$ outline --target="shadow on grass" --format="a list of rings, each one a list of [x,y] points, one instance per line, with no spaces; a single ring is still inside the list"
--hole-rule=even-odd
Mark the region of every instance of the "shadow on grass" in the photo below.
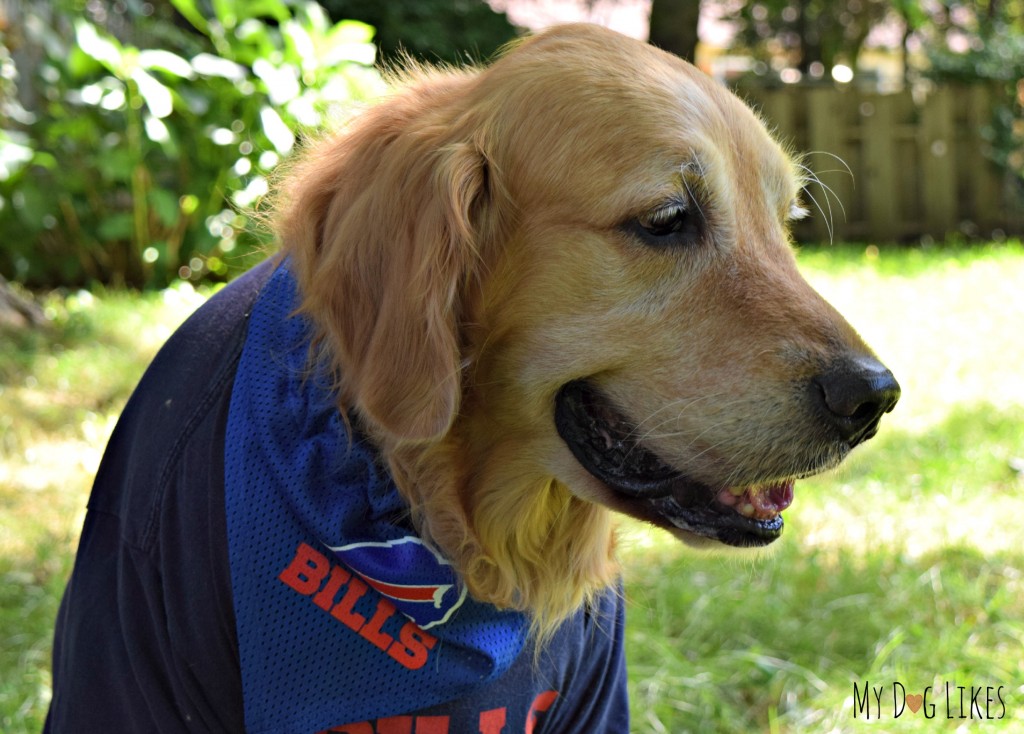
[[[45,533],[38,538],[32,555],[12,556],[8,554],[0,555],[0,730],[9,734],[41,731],[50,697],[50,660],[54,620],[73,561],[66,551],[69,540],[55,533]]]
[[[921,433],[887,430],[855,452],[838,472],[803,482],[801,486],[812,492],[826,491],[831,483],[862,484],[869,482],[883,483],[886,492],[895,498],[904,499],[925,495],[984,488],[985,492],[1017,492],[1024,488],[1016,460],[1024,459],[1024,406],[1016,405],[1004,407],[988,404],[972,404],[953,407],[944,421]]]

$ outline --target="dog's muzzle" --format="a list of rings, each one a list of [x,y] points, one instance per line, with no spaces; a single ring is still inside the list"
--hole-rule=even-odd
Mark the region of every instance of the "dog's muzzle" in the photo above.
[[[619,497],[616,503],[632,514],[670,528],[675,528],[734,546],[757,546],[769,544],[780,536],[785,525],[781,514],[792,502],[795,480],[835,463],[853,447],[876,434],[881,415],[892,410],[901,392],[891,373],[873,358],[860,357],[843,361],[810,381],[813,405],[819,422],[836,449],[829,454],[837,458],[811,466],[794,467],[791,476],[740,486],[713,486],[694,480],[661,459],[643,445],[637,426],[624,417],[596,387],[584,379],[565,384],[555,398],[556,429],[578,462]]]
[[[781,534],[784,523],[780,514],[793,500],[793,480],[784,480],[742,487],[715,487],[696,481],[670,466],[643,445],[636,429],[595,387],[584,379],[564,385],[556,397],[555,420],[557,430],[577,460],[585,469],[618,495],[621,502],[630,513],[669,528],[675,528],[735,546],[759,546],[772,542]]]

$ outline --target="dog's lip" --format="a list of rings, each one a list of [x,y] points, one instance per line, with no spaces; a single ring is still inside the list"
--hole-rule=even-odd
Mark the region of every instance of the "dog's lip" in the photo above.
[[[637,440],[637,429],[588,380],[576,380],[563,386],[556,397],[555,420],[557,430],[579,463],[618,496],[616,504],[626,510],[671,530],[676,529],[702,536],[733,546],[755,546],[767,544],[780,537],[784,524],[780,513],[792,503],[794,480],[788,478],[737,486],[712,486],[692,479],[659,458]]]
[[[673,493],[682,475],[643,446],[637,437],[639,433],[635,425],[628,420],[587,380],[576,380],[563,386],[556,397],[555,422],[557,430],[579,463],[592,474],[618,492],[629,497],[649,499],[668,496]]]

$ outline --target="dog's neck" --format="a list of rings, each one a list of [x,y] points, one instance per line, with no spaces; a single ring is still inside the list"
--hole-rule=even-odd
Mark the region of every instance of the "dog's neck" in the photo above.
[[[561,622],[590,602],[618,578],[618,567],[614,555],[616,537],[610,510],[575,497],[565,486],[553,478],[523,474],[513,440],[480,453],[467,449],[467,440],[458,436],[459,424],[450,434],[435,443],[401,444],[383,450],[398,488],[409,503],[415,525],[426,541],[435,544],[453,564],[472,595],[499,608],[525,611],[531,618],[533,634],[541,639],[551,634]],[[467,455],[483,457],[477,466],[462,466]]]

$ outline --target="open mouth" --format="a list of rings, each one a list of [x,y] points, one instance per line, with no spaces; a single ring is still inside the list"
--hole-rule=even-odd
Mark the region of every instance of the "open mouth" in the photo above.
[[[745,486],[712,486],[692,479],[670,466],[643,445],[636,426],[618,412],[604,396],[588,382],[580,380],[564,385],[556,397],[555,420],[557,430],[579,463],[590,473],[619,495],[622,504],[635,514],[670,529],[677,528],[730,545],[745,547],[766,545],[781,536],[784,524],[780,513],[792,503],[794,480],[786,479]]]

